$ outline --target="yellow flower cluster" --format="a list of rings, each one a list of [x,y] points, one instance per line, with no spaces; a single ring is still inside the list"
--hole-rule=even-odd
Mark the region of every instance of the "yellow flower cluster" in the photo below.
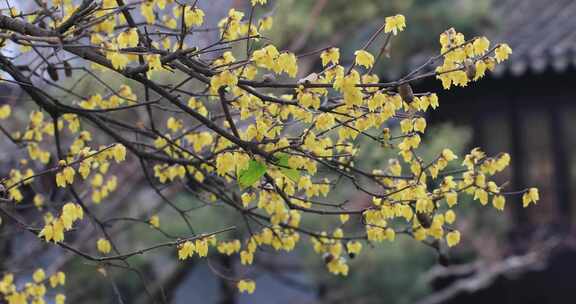
[[[230,9],[227,17],[222,19],[218,24],[221,33],[221,37],[226,41],[237,39],[248,34],[248,25],[241,22],[244,17],[244,13],[233,8]],[[257,30],[255,26],[251,25],[250,26],[251,31],[249,35],[253,35],[257,34]]]
[[[73,184],[76,171],[70,166],[68,166],[64,160],[60,160],[59,165],[62,169],[58,172],[56,174],[56,185],[59,187],[65,187],[69,184]]]
[[[117,38],[117,42],[118,46],[120,49],[124,48],[128,48],[135,47],[138,45],[139,41],[138,33],[136,29],[132,28],[128,30],[120,33]]]
[[[226,70],[222,72],[214,76],[213,75],[210,82],[211,88],[213,93],[217,93],[216,92],[219,88],[224,86],[233,87],[238,83],[238,79],[236,75],[228,70]]]
[[[477,80],[484,77],[486,70],[494,70],[496,63],[500,63],[508,58],[512,51],[510,47],[506,44],[498,45],[494,50],[494,56],[490,55],[490,41],[485,37],[477,37],[467,41],[462,33],[457,32],[454,28],[451,28],[440,35],[441,53],[443,55],[444,61],[442,65],[436,68],[437,78],[441,80],[444,88],[448,89],[453,85],[465,87],[471,80]]]
[[[43,135],[45,134],[50,136],[54,136],[54,125],[48,121],[44,121],[44,113],[41,111],[32,111],[29,116],[29,121],[27,129],[21,139],[29,141],[32,140],[36,142],[40,142],[44,139]],[[20,137],[17,133],[16,139]]]
[[[46,223],[43,229],[39,232],[38,236],[44,238],[48,242],[52,241],[56,243],[64,241],[64,232],[72,229],[74,223],[79,220],[83,219],[84,211],[80,205],[69,202],[65,204],[62,208],[61,214],[58,218],[54,218],[51,216],[46,217]]]
[[[200,257],[205,257],[208,255],[209,243],[212,244],[216,241],[214,237],[208,237],[206,238],[201,238],[194,241],[184,241],[178,245],[178,257],[181,261],[192,257],[195,252]]]
[[[108,193],[114,191],[117,186],[117,180],[114,176],[103,186],[103,178],[100,173],[106,173],[108,169],[109,165],[108,161],[112,159],[118,163],[125,160],[126,156],[126,149],[124,145],[120,144],[115,144],[113,147],[103,152],[91,151],[88,147],[78,151],[78,155],[86,156],[85,157],[77,168],[84,180],[90,173],[92,167],[99,168],[100,174],[95,175],[91,183],[94,188],[93,200],[97,203],[99,203],[101,199],[106,197]],[[58,187],[65,187],[74,183],[74,178],[76,174],[75,169],[64,160],[59,160],[59,169],[56,175],[56,183]],[[99,187],[103,187],[98,191],[95,187]],[[96,157],[90,157],[94,155]]]
[[[265,5],[267,2],[267,0],[251,0],[251,2],[252,6],[256,6],[257,4],[261,5]]]
[[[54,293],[54,291],[48,291],[47,285],[48,286],[53,289],[65,285],[65,274],[62,272],[56,272],[47,279],[45,271],[41,267],[32,273],[32,280],[24,283],[19,282],[17,284],[13,273],[5,273],[0,281],[0,299],[6,300],[6,303],[13,304],[40,303],[46,303],[51,301],[56,304],[64,304],[66,298],[64,294],[60,293]]]
[[[225,152],[226,153],[219,154],[216,159],[216,170],[217,174],[223,176],[229,173],[233,173],[242,169],[247,168],[250,157],[245,154],[241,153],[237,153]]]
[[[225,41],[232,41],[237,39],[241,39],[247,36],[253,37],[253,40],[259,41],[258,40],[260,30],[264,31],[270,29],[272,25],[272,18],[268,16],[261,19],[255,24],[243,21],[245,14],[233,8],[229,10],[227,17],[222,19],[217,23],[220,30],[221,38]],[[267,1],[264,0],[252,0],[263,4]]]
[[[398,14],[398,15],[386,17],[385,20],[385,25],[384,32],[387,33],[393,33],[393,35],[397,35],[397,33],[404,30],[406,26],[405,19],[406,18],[402,15]]]
[[[200,9],[195,7],[193,8],[189,6],[186,6],[184,13],[184,18],[185,22],[188,27],[193,26],[199,26],[203,24],[204,20],[205,13]]]
[[[189,108],[193,109],[194,110],[203,116],[207,116],[208,112],[206,108],[202,102],[197,100],[197,99],[193,97],[189,99],[187,104]]]
[[[8,179],[3,183],[8,191],[8,198],[15,201],[17,203],[23,200],[24,197],[22,193],[19,189],[19,185],[25,185],[29,184],[33,181],[32,177],[34,176],[34,171],[29,168],[24,171],[22,171],[15,169],[10,170]]]
[[[240,251],[241,247],[241,242],[238,240],[234,240],[232,241],[226,241],[228,242],[221,241],[217,246],[217,251],[221,253],[226,255],[229,256]]]
[[[90,110],[99,109],[113,109],[126,104],[130,105],[135,103],[138,99],[136,95],[132,90],[130,86],[125,85],[121,85],[116,93],[112,94],[107,99],[103,98],[100,94],[96,94],[92,96],[86,100],[79,102],[79,107]]]
[[[252,59],[256,64],[259,67],[265,68],[272,71],[277,74],[284,72],[291,77],[295,77],[297,73],[298,69],[297,59],[295,54],[288,52],[284,52],[280,53],[274,45],[269,45],[261,49],[254,51],[252,55]]]

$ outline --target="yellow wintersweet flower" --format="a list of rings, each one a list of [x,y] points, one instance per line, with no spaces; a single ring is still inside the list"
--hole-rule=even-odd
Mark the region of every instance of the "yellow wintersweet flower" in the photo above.
[[[116,143],[112,149],[113,156],[116,162],[118,163],[125,160],[126,156],[126,147],[122,144]]]
[[[156,18],[154,12],[154,4],[151,0],[150,2],[145,2],[142,4],[141,5],[141,12],[142,16],[144,16],[148,24],[152,24],[155,22]]]
[[[48,242],[52,240],[54,236],[53,227],[51,224],[47,224],[39,233],[38,236],[40,237],[44,237],[44,239]]]
[[[475,57],[476,56],[480,56],[485,54],[488,50],[490,45],[490,42],[485,36],[475,39],[473,43],[472,43]]]
[[[434,93],[427,96],[428,97],[428,101],[430,105],[433,109],[435,109],[439,106],[439,102],[437,94]]]
[[[70,166],[66,166],[65,168],[60,171],[56,174],[56,183],[58,187],[65,187],[67,183],[68,184],[72,184],[74,180],[75,172],[75,170],[71,167]],[[63,162],[62,160],[61,163]]]
[[[199,256],[202,257],[206,257],[208,253],[208,243],[207,239],[203,238],[203,239],[196,240],[195,243],[196,250]]]
[[[52,224],[52,238],[54,242],[60,242],[64,241],[64,226],[61,219],[56,219]]]
[[[327,64],[332,63],[336,65],[339,63],[340,56],[340,52],[338,48],[333,48],[328,49],[322,52],[320,56],[321,58],[323,67],[325,67]]]
[[[242,251],[240,252],[241,264],[244,265],[251,265],[253,262],[254,254],[248,251]]]
[[[323,113],[319,115],[318,116],[316,122],[316,127],[320,130],[326,130],[330,128],[334,125],[335,121],[334,117],[332,114],[328,113]]]
[[[66,230],[71,230],[72,226],[75,221],[83,218],[83,211],[81,206],[70,202],[64,205],[62,209],[62,213],[60,217],[61,220],[63,225]]]
[[[484,77],[487,67],[486,63],[482,60],[478,60],[475,64],[475,75],[473,79],[476,80],[480,79],[480,78]]]
[[[30,122],[32,126],[39,126],[42,124],[44,116],[43,112],[39,111],[32,111],[30,115]]]
[[[200,114],[203,116],[207,116],[208,112],[206,108],[202,102],[193,97],[191,97],[188,102],[188,107],[195,110]],[[206,142],[209,137],[210,144],[212,140],[212,139],[210,134],[206,132],[202,133],[201,134],[201,135],[204,139],[200,141],[202,142]],[[197,149],[195,144],[195,150]]]
[[[367,68],[371,68],[373,66],[374,62],[374,56],[370,53],[364,50],[358,50],[354,53],[355,57],[355,64],[357,65],[361,65]]]
[[[121,70],[125,68],[128,65],[129,61],[129,57],[125,54],[120,53],[116,51],[111,51],[106,53],[106,57],[111,63],[114,69]]]
[[[65,283],[65,276],[64,272],[58,272],[50,276],[49,280],[50,282],[50,286],[53,288],[57,287],[59,285],[64,285]]]
[[[386,17],[385,22],[385,30],[384,28],[385,33],[389,33],[392,32],[395,36],[399,31],[403,31],[406,26],[405,19],[404,15],[399,14],[398,15]]]
[[[5,105],[0,106],[0,120],[3,120],[7,118],[11,115],[11,107],[9,105],[5,104]]]
[[[241,199],[243,207],[246,208],[254,198],[254,195],[252,195],[249,193],[244,193],[241,195]]]
[[[173,117],[169,117],[166,123],[167,128],[174,133],[175,133],[183,127],[183,125],[182,121]]]
[[[180,260],[184,260],[192,256],[195,250],[195,248],[194,244],[190,241],[187,241],[180,245],[178,252],[178,256]]]
[[[311,107],[315,109],[319,109],[321,101],[319,97],[313,94],[309,93],[305,93],[301,94],[298,94],[298,101],[303,107],[307,108]]]
[[[147,75],[150,79],[153,71],[159,71],[163,69],[161,58],[160,54],[153,54],[149,55],[144,56],[146,63],[147,61],[148,67]]]
[[[349,270],[349,266],[345,262],[344,258],[340,257],[341,258],[333,258],[327,265],[329,271],[334,274],[337,275],[347,276]]]
[[[498,63],[500,63],[503,61],[508,59],[510,54],[512,54],[512,50],[508,44],[504,43],[502,44],[500,44],[495,50],[495,58]]]
[[[488,202],[488,192],[483,189],[479,188],[477,188],[474,193],[474,200],[478,199],[482,205],[486,205]]]
[[[228,70],[226,70],[221,73],[213,76],[212,77],[210,83],[212,89],[217,90],[221,87],[226,86],[230,87],[234,87],[238,83],[238,79],[236,75]]]
[[[426,122],[426,121],[423,117],[419,117],[419,118],[414,119],[414,131],[421,132],[419,133],[424,133],[425,130],[427,125]]]
[[[97,242],[97,247],[98,251],[104,254],[106,254],[110,253],[111,249],[111,245],[109,241],[108,240],[104,238],[100,238]]]
[[[86,179],[90,174],[91,162],[87,160],[83,160],[78,167],[78,172],[83,179]]]
[[[449,161],[454,160],[458,158],[454,153],[454,152],[447,148],[446,148],[444,149],[443,149],[441,154],[443,158],[447,161]]]
[[[139,39],[137,30],[134,28],[132,28],[127,31],[125,31],[119,34],[117,38],[118,47],[121,48],[135,47],[138,45]]]
[[[166,6],[167,2],[167,0],[156,0],[155,2],[158,8],[162,10],[164,10]]]
[[[347,243],[346,246],[348,253],[351,257],[355,256],[359,254],[362,248],[362,244],[360,242],[356,241],[351,241]]]
[[[227,65],[236,61],[236,59],[230,51],[227,51],[222,54],[221,58],[217,59],[213,61],[212,65],[215,66]]]
[[[66,296],[63,294],[57,294],[55,297],[55,304],[64,304],[66,299]]]
[[[103,183],[103,181],[104,179],[102,174],[97,173],[97,174],[94,175],[90,183],[93,187],[100,187]]]
[[[263,5],[265,5],[267,2],[267,0],[251,0],[251,5],[254,6],[258,4]]]
[[[252,60],[254,60],[259,67],[264,67],[269,69],[273,69],[275,59],[279,56],[279,53],[275,46],[271,45],[269,45],[259,50],[254,51],[252,55]]]
[[[262,18],[258,23],[258,30],[261,31],[266,31],[272,28],[273,22],[273,18],[270,16],[269,16]]]
[[[452,247],[456,245],[460,242],[460,232],[456,230],[449,232],[446,236],[446,240],[449,247]]]
[[[235,161],[234,156],[232,153],[226,152],[227,153],[220,154],[216,159],[216,165],[217,173],[222,176],[229,172],[234,170],[235,166]]]
[[[218,246],[218,251],[229,256],[240,251],[241,247],[241,242],[238,240],[232,240],[234,241],[226,242],[221,242]]]
[[[155,228],[159,228],[160,226],[160,220],[158,215],[154,215],[150,217],[149,222],[151,226]]]
[[[493,197],[493,201],[492,202],[494,207],[499,210],[503,210],[505,205],[505,197],[501,195],[497,195]]]
[[[40,209],[41,208],[42,208],[44,201],[44,197],[40,194],[36,194],[33,199],[33,202],[36,207]]]
[[[290,77],[295,77],[297,73],[298,69],[297,59],[294,53],[291,53],[285,52],[281,54],[280,54],[277,61],[277,67],[282,71],[286,72]],[[276,70],[275,68],[275,72],[278,73]]]
[[[454,222],[456,218],[456,215],[453,210],[448,210],[444,215],[445,222],[449,224],[455,223]]]
[[[386,239],[388,239],[390,241],[394,241],[395,239],[396,234],[395,230],[391,228],[387,228],[385,232]]]
[[[46,277],[46,275],[43,269],[42,268],[38,268],[33,274],[33,280],[35,283],[39,283],[43,281]]]
[[[360,106],[363,102],[363,95],[361,89],[356,85],[360,83],[361,79],[360,75],[357,71],[353,69],[348,75],[341,77],[337,75],[335,80],[333,86],[336,90],[343,92],[344,101],[347,106]],[[372,65],[374,61],[373,57],[370,53],[363,51],[356,51],[356,63],[361,63]]]
[[[251,294],[255,291],[256,285],[254,281],[250,280],[240,280],[237,285],[238,290],[241,292],[245,292],[249,294]]]
[[[449,207],[453,207],[456,203],[457,204],[458,195],[457,192],[452,191],[445,194],[445,198],[447,203]]]
[[[199,26],[203,24],[204,20],[205,13],[200,9],[198,8],[192,8],[188,6],[185,8],[185,12],[184,19],[187,27],[194,26]]]
[[[523,207],[525,207],[529,206],[530,203],[536,203],[539,199],[539,193],[537,188],[530,188],[528,191],[523,194],[522,199],[523,203]]]

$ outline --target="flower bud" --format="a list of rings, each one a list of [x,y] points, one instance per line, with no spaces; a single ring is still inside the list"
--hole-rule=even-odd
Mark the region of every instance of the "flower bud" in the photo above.
[[[59,80],[58,73],[56,69],[53,64],[48,64],[47,69],[47,71],[50,77],[53,81],[57,81]]]
[[[327,264],[334,260],[334,256],[332,254],[328,253],[324,253],[322,257],[325,264]]]
[[[432,222],[430,217],[426,214],[418,212],[416,214],[418,220],[422,226],[422,227],[427,228],[429,228],[430,227]]]
[[[65,61],[63,62],[65,74],[66,77],[71,77],[72,75],[72,68],[69,62],[67,61]]]
[[[398,87],[398,91],[402,99],[406,102],[410,103],[413,101],[414,97],[413,91],[411,87],[408,83],[404,83]]]
[[[476,75],[476,67],[474,62],[470,59],[466,59],[464,62],[465,70],[466,74],[469,79],[474,79]]]

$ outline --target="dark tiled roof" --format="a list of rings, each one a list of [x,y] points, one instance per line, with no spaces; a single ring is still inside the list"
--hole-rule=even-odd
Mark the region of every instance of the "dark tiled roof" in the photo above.
[[[513,51],[510,60],[496,71],[496,75],[509,72],[515,75],[520,75],[530,71],[537,73],[550,69],[560,72],[576,65],[576,0],[495,0],[494,5],[494,18],[498,25],[492,41],[509,43]]]

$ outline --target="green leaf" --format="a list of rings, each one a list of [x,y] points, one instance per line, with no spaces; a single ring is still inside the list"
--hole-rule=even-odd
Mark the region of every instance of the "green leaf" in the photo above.
[[[280,171],[286,176],[295,182],[298,182],[300,176],[300,172],[296,169],[290,168],[288,164],[289,156],[288,154],[282,153],[278,153],[274,156],[278,159],[277,164],[280,168]]]
[[[253,185],[265,174],[267,169],[266,165],[262,163],[255,160],[250,160],[247,168],[243,170],[239,173],[238,181],[241,188],[245,188]]]

